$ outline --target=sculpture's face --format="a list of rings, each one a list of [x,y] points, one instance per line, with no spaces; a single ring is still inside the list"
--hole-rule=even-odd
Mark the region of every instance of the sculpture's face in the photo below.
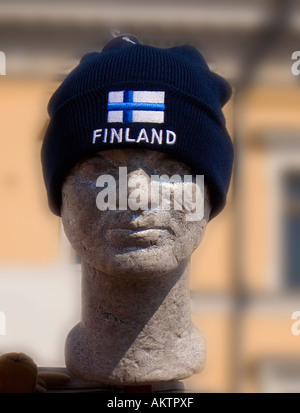
[[[85,262],[106,273],[124,276],[156,276],[174,271],[180,264],[189,259],[191,254],[199,244],[204,234],[210,211],[210,206],[206,187],[199,191],[199,183],[195,179],[189,184],[181,184],[164,179],[154,184],[159,185],[163,196],[155,199],[151,179],[153,175],[171,177],[176,174],[182,178],[193,175],[187,166],[163,153],[147,150],[125,149],[115,149],[96,154],[92,157],[77,163],[65,180],[62,191],[62,219],[65,232],[72,246]],[[190,204],[185,200],[183,192],[189,195],[193,190],[193,201],[198,200],[193,211]],[[195,214],[200,204],[204,204],[204,216],[200,219],[195,219]],[[162,204],[168,197],[170,192],[170,203]],[[127,194],[124,192],[126,185],[127,178]],[[111,206],[106,208],[109,201]]]

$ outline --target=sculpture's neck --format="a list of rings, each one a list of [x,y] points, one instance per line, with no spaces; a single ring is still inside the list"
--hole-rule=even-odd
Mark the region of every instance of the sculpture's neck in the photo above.
[[[108,329],[111,334],[122,334],[126,329],[126,334],[131,336],[132,340],[147,325],[148,335],[152,329],[158,331],[167,326],[169,330],[174,328],[178,334],[190,321],[190,300],[188,280],[189,272],[189,262],[182,263],[174,272],[153,278],[136,280],[135,276],[131,279],[120,275],[114,276],[99,271],[83,261],[82,268],[82,323],[85,328],[101,330],[104,334]]]
[[[66,343],[66,365],[74,374],[89,380],[113,384],[143,384],[182,379],[202,370],[205,358],[205,340],[191,322],[188,278],[189,272],[189,261],[176,268],[175,272],[146,279],[138,280],[104,273],[83,262],[82,287],[82,321],[70,331]]]

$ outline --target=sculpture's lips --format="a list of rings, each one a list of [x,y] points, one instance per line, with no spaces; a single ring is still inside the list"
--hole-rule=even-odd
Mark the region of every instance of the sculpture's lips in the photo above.
[[[126,228],[117,228],[109,229],[106,234],[106,238],[108,242],[113,242],[115,247],[124,248],[129,248],[136,247],[145,248],[160,244],[167,238],[173,238],[174,232],[169,228],[153,227],[155,228]]]

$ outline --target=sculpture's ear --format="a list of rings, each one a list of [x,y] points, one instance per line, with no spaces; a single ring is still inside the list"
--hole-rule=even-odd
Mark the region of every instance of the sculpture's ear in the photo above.
[[[35,391],[37,379],[37,367],[33,360],[30,357],[23,353],[7,353],[0,356],[0,393],[32,393]]]
[[[211,211],[212,209],[212,205],[209,191],[208,186],[204,184],[204,217],[209,223]]]
[[[212,208],[209,191],[207,185],[204,185],[204,213],[203,217],[199,223],[198,232],[198,236],[194,241],[194,249],[197,249],[201,242],[204,237],[206,231],[207,225],[208,224],[210,220],[210,216]]]

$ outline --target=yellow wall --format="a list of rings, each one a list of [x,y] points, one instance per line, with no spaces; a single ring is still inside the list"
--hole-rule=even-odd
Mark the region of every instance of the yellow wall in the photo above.
[[[40,135],[47,119],[46,106],[53,85],[43,82],[12,79],[0,77],[0,112],[1,116],[0,129],[0,226],[1,230],[0,243],[0,264],[11,263],[17,264],[28,263],[37,263],[52,260],[57,257],[59,245],[58,241],[59,221],[48,210],[40,162],[40,154],[41,144]]]

